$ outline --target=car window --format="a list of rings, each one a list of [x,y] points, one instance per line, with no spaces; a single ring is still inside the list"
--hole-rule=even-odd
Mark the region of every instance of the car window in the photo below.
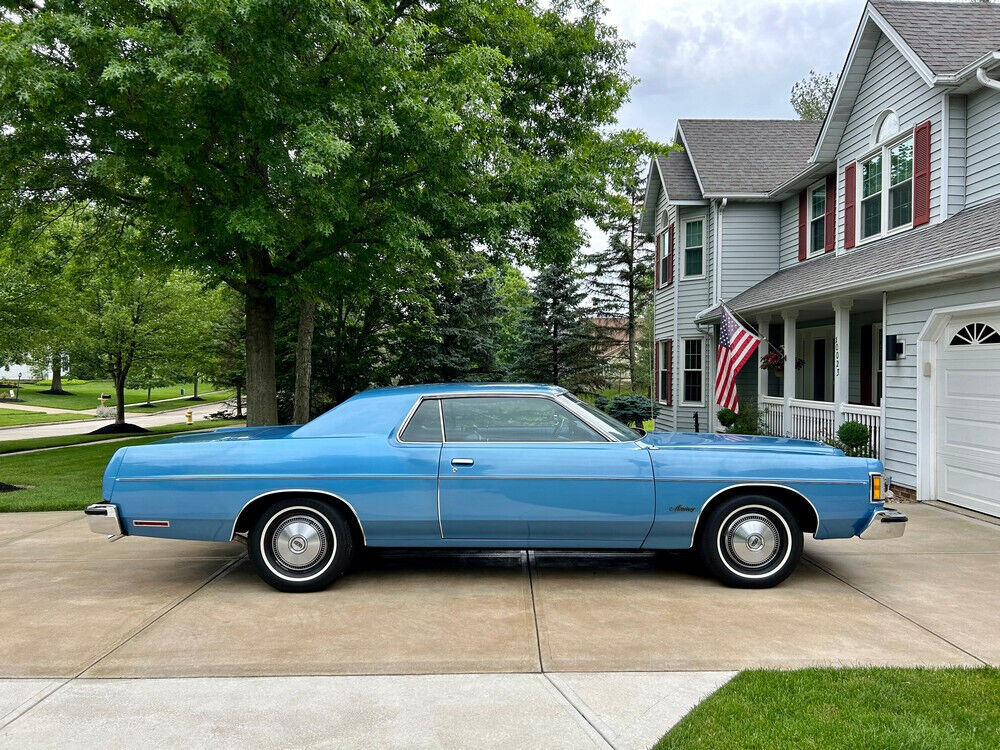
[[[583,401],[574,395],[566,393],[565,396],[578,406],[602,422],[608,432],[617,440],[623,442],[627,442],[635,440],[642,436],[642,433],[626,425],[597,408]]]
[[[562,406],[547,398],[519,397],[462,397],[442,400],[446,438],[447,442],[607,442],[605,438]]]
[[[442,439],[440,412],[437,399],[424,399],[414,413],[400,436],[400,440],[404,442],[427,443],[440,443]]]

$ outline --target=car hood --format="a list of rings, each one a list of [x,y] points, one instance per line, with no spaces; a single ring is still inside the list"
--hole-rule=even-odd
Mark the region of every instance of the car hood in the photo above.
[[[230,441],[265,440],[278,439],[286,436],[297,429],[298,425],[283,426],[234,427],[226,428],[221,428],[207,432],[202,432],[191,434],[184,434],[171,437],[161,442],[168,443],[192,443]]]
[[[842,451],[820,442],[782,437],[754,436],[731,434],[651,432],[643,438],[643,442],[659,448],[719,449],[728,450],[777,452],[831,455],[840,455]]]

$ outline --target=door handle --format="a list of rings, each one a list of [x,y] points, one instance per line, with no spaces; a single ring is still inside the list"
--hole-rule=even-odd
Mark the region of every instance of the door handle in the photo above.
[[[474,464],[474,459],[470,458],[452,458],[450,463],[454,466],[470,466]]]

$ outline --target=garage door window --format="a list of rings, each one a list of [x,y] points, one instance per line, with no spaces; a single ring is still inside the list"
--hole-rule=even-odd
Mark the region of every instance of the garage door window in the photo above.
[[[1000,344],[1000,335],[994,327],[984,323],[970,323],[962,328],[955,334],[950,343],[951,346],[970,346],[996,344]]]

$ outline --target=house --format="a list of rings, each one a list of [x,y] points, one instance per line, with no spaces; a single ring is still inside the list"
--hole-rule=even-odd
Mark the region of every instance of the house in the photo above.
[[[844,421],[860,421],[870,428],[872,452],[882,457],[899,496],[945,501],[1000,516],[1000,5],[872,0],[864,9],[826,118],[821,122],[750,120],[679,120],[675,140],[685,149],[651,161],[641,228],[655,234],[657,246],[654,339],[655,396],[663,407],[656,428],[684,430],[716,428],[712,390],[718,321],[723,302],[765,338],[759,352],[782,351],[786,362],[779,371],[760,369],[759,354],[744,367],[737,382],[742,401],[756,401],[771,433],[824,440]]]
[[[613,384],[618,390],[628,389],[631,385],[630,377],[627,319],[622,317],[594,316],[591,320],[598,334],[599,343],[598,359],[608,365],[609,375]]]

